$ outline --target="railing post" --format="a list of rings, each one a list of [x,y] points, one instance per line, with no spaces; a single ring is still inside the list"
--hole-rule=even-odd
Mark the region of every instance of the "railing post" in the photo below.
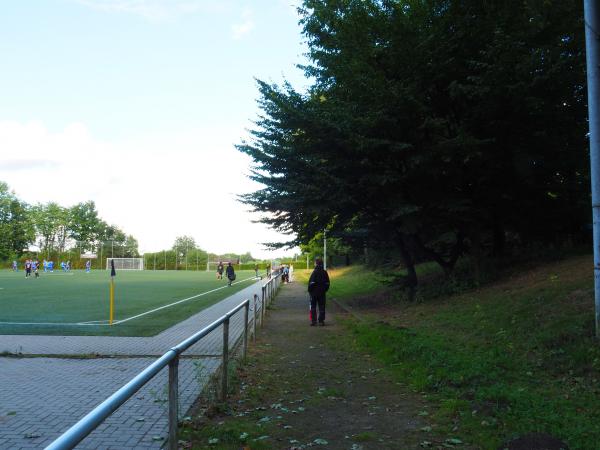
[[[226,400],[228,389],[228,370],[229,348],[229,327],[230,319],[228,316],[223,323],[223,347],[222,370],[222,379],[221,400],[224,401]]]
[[[264,325],[264,317],[266,298],[266,293],[267,285],[266,285],[262,287],[261,307],[261,329]]]
[[[169,450],[178,450],[178,372],[179,356],[176,356],[173,360],[169,362],[168,398],[169,402],[169,427],[168,446]]]
[[[258,298],[257,294],[254,294],[253,299],[253,317],[254,315],[253,322],[253,342],[256,342],[257,322],[256,324],[257,318],[257,298]]]
[[[245,362],[247,357],[248,341],[248,329],[249,309],[250,303],[248,299],[247,302],[245,306],[244,317],[244,331],[243,352],[243,361]]]

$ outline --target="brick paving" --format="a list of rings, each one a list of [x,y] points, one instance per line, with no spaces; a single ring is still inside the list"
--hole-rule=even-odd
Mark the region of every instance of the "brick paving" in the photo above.
[[[36,449],[43,448],[147,366],[158,356],[235,307],[243,300],[261,292],[261,283],[256,283],[153,337],[57,336],[0,336],[0,351],[30,355],[102,355],[89,359],[45,357],[28,358],[0,357],[0,449]],[[167,432],[166,398],[168,370],[164,369],[77,447],[83,449],[158,449],[164,444]],[[218,329],[187,351],[179,366],[180,418],[184,415],[197,397],[210,375],[218,369],[221,359],[202,355],[219,355],[222,347],[222,331]],[[238,340],[243,329],[243,309],[230,320],[230,345]]]

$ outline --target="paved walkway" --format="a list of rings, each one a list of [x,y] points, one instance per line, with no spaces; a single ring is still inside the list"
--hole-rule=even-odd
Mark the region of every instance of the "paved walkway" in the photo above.
[[[352,339],[352,331],[340,323],[343,313],[330,302],[327,306],[326,327],[310,327],[306,286],[299,283],[293,283],[282,288],[264,326],[258,334],[258,346],[253,353],[254,364],[246,369],[244,379],[246,389],[228,403],[232,415],[212,417],[202,424],[203,432],[196,434],[191,430],[182,437],[192,448],[205,447],[206,441],[217,429],[249,430],[248,446],[255,449],[254,440],[259,439],[263,448],[281,449],[292,448],[339,450],[401,450],[429,448],[424,439],[433,442],[431,448],[453,447],[445,440],[451,436],[446,435],[428,420],[428,405],[421,396],[400,384],[397,379],[374,358],[349,343]],[[429,430],[425,435],[424,426]]]
[[[49,357],[27,358],[0,357],[0,449],[42,449],[96,406],[166,351],[232,309],[245,299],[261,293],[261,283],[256,283],[153,337],[55,336],[0,336],[0,351],[30,355],[102,355],[91,359],[73,359]],[[161,447],[167,435],[166,399],[167,373],[165,368],[76,448],[85,449],[156,449]],[[219,355],[222,347],[222,331],[218,329],[186,352],[179,369],[180,417],[184,415],[197,397],[211,374],[218,369],[221,359],[205,355]],[[243,309],[230,320],[230,344],[237,342],[243,330]]]

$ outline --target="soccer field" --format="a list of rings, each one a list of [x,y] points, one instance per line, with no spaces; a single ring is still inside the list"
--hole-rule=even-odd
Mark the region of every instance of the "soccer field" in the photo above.
[[[254,280],[254,271],[239,271],[234,285],[228,288],[226,279],[216,281],[215,272],[179,271],[119,271],[115,280],[115,307],[114,322],[111,327],[106,324],[109,317],[109,271],[94,271],[88,274],[83,271],[42,273],[39,278],[26,278],[23,270],[17,273],[3,269],[0,273],[0,334],[99,335],[124,336],[152,336],[209,306],[250,285]],[[175,305],[153,312],[152,310],[184,300]]]

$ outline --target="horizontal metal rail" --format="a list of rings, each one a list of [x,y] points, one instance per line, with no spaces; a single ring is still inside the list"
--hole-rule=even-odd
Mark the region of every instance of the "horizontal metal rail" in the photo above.
[[[164,368],[169,366],[169,436],[168,449],[177,449],[177,420],[178,402],[177,398],[178,374],[177,368],[180,355],[203,338],[222,325],[224,330],[222,380],[222,394],[223,400],[227,392],[227,372],[229,328],[230,318],[245,307],[245,320],[243,342],[243,354],[245,359],[246,353],[250,300],[246,299],[237,306],[196,333],[170,349],[126,384],[81,419],[47,447],[46,450],[63,450],[72,449],[129,399]],[[272,299],[279,285],[279,273],[262,286],[261,326],[264,316],[264,309]],[[256,319],[256,295],[254,301],[254,322]]]

